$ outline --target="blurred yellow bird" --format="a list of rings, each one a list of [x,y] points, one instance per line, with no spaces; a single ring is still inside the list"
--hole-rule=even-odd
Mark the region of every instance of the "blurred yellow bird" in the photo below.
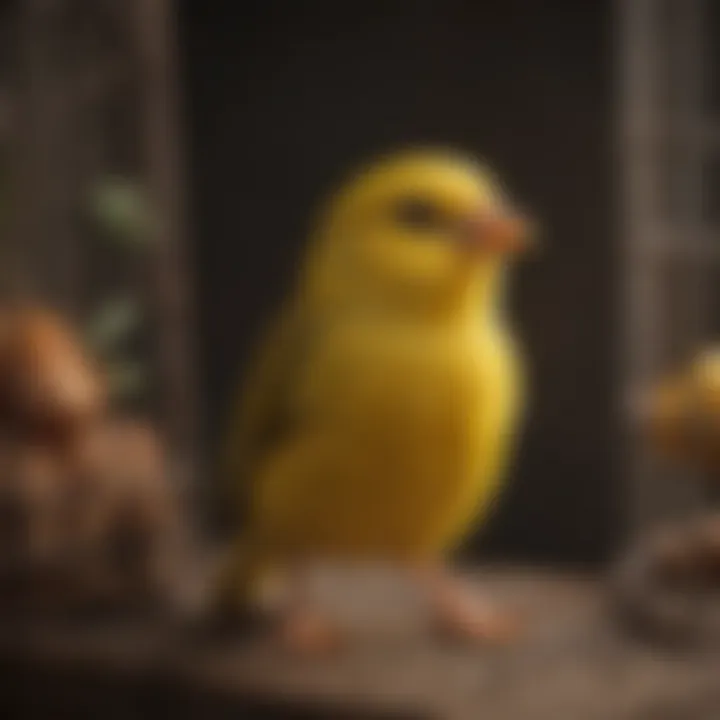
[[[445,627],[485,640],[499,630],[497,618],[441,571],[442,558],[488,511],[503,481],[523,406],[523,375],[519,354],[504,315],[502,297],[508,259],[527,245],[527,223],[512,211],[497,181],[484,168],[454,153],[420,150],[397,153],[362,171],[330,201],[311,240],[296,285],[264,342],[243,387],[229,433],[229,477],[247,503],[248,515],[222,586],[223,603],[243,606],[265,569],[295,567],[313,559],[389,562],[416,570],[428,584]],[[296,638],[321,638],[320,625],[299,611],[287,621]]]

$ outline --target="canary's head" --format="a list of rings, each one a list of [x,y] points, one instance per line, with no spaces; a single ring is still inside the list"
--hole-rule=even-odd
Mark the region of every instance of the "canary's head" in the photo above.
[[[653,446],[664,455],[675,460],[689,464],[703,470],[720,471],[720,357],[720,349],[709,349],[698,354],[693,361],[677,371],[659,379],[645,394],[641,406],[641,423]]]
[[[328,270],[324,281],[367,293],[393,297],[440,300],[456,295],[476,278],[493,273],[527,246],[531,237],[529,222],[513,209],[498,182],[489,172],[471,160],[450,152],[417,150],[404,152],[384,159],[360,173],[335,196],[322,220],[314,258]]]

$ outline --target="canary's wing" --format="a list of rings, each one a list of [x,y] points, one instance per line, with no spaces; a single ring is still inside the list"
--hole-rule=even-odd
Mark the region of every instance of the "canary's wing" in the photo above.
[[[222,463],[222,473],[233,507],[245,509],[251,489],[251,480],[258,463],[285,434],[291,432],[293,421],[291,397],[297,376],[302,367],[310,335],[308,322],[302,313],[286,308],[270,326],[259,347],[259,352],[239,388],[240,392],[234,403]]]

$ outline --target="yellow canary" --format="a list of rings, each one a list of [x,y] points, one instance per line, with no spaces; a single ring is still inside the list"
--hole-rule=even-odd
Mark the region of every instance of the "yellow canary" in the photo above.
[[[437,563],[488,510],[502,485],[523,405],[523,375],[519,354],[504,315],[502,297],[508,259],[527,245],[527,223],[512,210],[496,179],[479,165],[447,151],[420,150],[397,153],[358,173],[331,201],[321,216],[294,287],[244,383],[229,436],[230,478],[247,500],[248,514],[222,591],[232,602],[243,603],[262,570],[309,560],[379,560],[418,567]]]

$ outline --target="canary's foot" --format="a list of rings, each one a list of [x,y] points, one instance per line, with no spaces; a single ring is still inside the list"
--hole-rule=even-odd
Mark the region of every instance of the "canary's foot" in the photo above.
[[[282,618],[279,629],[278,638],[283,648],[294,654],[306,656],[324,656],[338,651],[344,645],[344,639],[338,628],[320,615],[307,611],[291,611]]]
[[[511,615],[503,612],[475,598],[473,602],[459,601],[437,609],[436,621],[439,630],[451,638],[481,643],[502,644],[514,641],[519,634],[520,629],[518,620]]]
[[[425,583],[429,585],[430,595],[436,628],[444,635],[456,640],[482,644],[504,644],[512,642],[519,636],[521,629],[519,618],[500,610],[484,598],[480,597],[453,578],[433,573]]]

